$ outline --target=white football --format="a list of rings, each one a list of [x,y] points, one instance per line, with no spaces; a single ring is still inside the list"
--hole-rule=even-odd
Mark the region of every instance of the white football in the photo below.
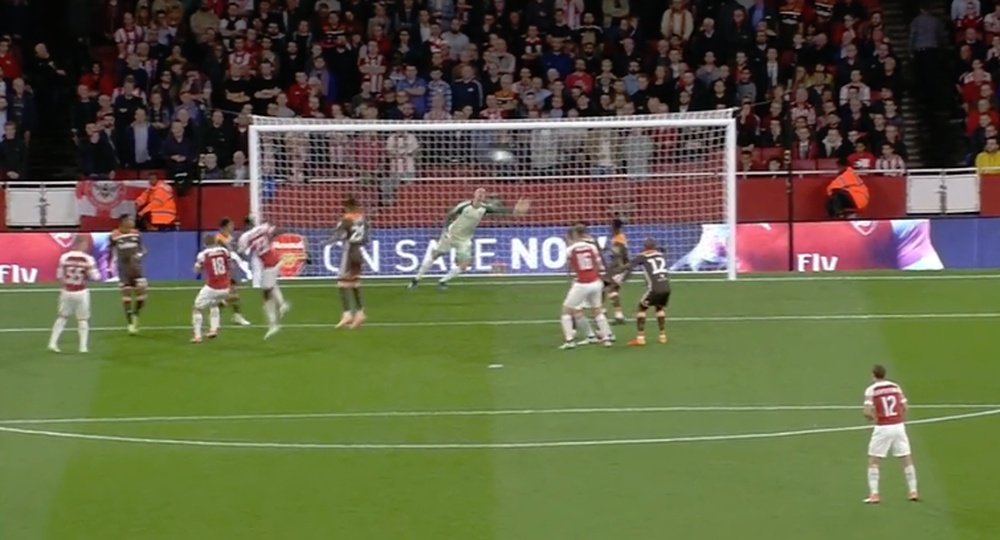
[[[509,150],[498,149],[491,152],[491,159],[495,162],[511,162],[514,158],[513,154]]]

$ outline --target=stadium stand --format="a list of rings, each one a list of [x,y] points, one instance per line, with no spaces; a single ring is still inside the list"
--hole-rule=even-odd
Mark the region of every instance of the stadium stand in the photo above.
[[[41,2],[2,0],[0,19],[0,124],[13,123],[18,143],[0,144],[0,168],[9,179],[22,175],[38,125],[72,133],[79,174],[90,177],[147,177],[150,169],[183,181],[201,174],[208,157],[211,177],[245,176],[249,115],[412,119],[562,117],[691,110],[738,107],[742,167],[749,170],[830,168],[837,159],[854,155],[909,156],[899,104],[905,95],[901,62],[888,31],[879,0],[388,0],[108,0],[81,14],[55,61],[40,36],[21,35]],[[984,34],[970,43],[959,43],[959,54],[978,61],[961,74],[971,140],[984,141],[982,123],[996,124],[994,73],[1000,68],[1000,43],[987,47],[1000,25],[996,16],[979,18],[966,9],[955,23],[958,38]]]

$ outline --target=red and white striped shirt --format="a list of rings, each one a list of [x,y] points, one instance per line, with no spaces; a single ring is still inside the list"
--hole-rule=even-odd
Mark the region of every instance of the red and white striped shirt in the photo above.
[[[905,163],[902,157],[897,154],[889,157],[883,156],[877,159],[875,165],[874,169],[892,173],[905,173],[906,169]]]
[[[248,252],[258,257],[265,268],[272,268],[277,266],[280,261],[280,255],[273,249],[272,240],[275,231],[275,227],[266,223],[261,223],[241,235],[239,241],[239,250],[242,252]]]
[[[204,279],[207,286],[212,289],[220,290],[224,290],[229,288],[231,284],[230,269],[231,265],[231,258],[228,249],[220,245],[205,248],[197,256],[195,266],[197,270],[203,273]]]
[[[585,284],[594,282],[600,280],[600,276],[604,269],[602,259],[599,250],[596,245],[591,242],[579,241],[567,247],[567,258],[572,272],[575,276],[576,282]]]
[[[82,251],[70,251],[63,254],[59,259],[56,276],[58,280],[62,282],[64,291],[75,292],[87,290],[87,281],[99,281],[100,277],[96,262],[92,256]]]
[[[907,400],[899,384],[886,380],[878,380],[872,384],[865,390],[864,405],[873,407],[876,425],[889,425],[900,424],[904,422],[904,410]]]
[[[125,52],[130,53],[134,53],[138,43],[144,39],[145,32],[143,28],[139,26],[134,26],[130,29],[123,27],[116,30],[114,37],[115,42],[120,48],[124,48]]]

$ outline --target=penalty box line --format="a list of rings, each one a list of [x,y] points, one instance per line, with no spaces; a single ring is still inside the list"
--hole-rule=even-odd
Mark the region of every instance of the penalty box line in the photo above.
[[[392,419],[401,418],[501,417],[506,416],[595,415],[687,413],[736,413],[857,411],[861,409],[860,405],[815,404],[811,405],[779,404],[775,405],[703,405],[600,407],[531,408],[509,409],[408,410],[389,410],[246,414],[133,416],[0,419],[0,426],[11,425],[107,424],[128,423],[181,423],[226,422],[374,418]],[[927,403],[909,405],[908,409],[935,410],[977,410],[1000,409],[1000,404],[976,403]]]
[[[809,314],[787,315],[741,315],[669,317],[669,321],[675,323],[739,323],[805,321],[818,322],[886,320],[906,320],[991,319],[1000,318],[1000,312],[970,312],[968,313],[893,313],[871,314]],[[558,319],[525,319],[521,320],[486,320],[420,321],[371,322],[364,323],[366,327],[380,328],[435,327],[476,327],[526,326],[558,324]],[[333,328],[338,323],[328,322],[285,323],[282,328],[297,329],[322,328]],[[0,328],[0,334],[38,333],[51,331],[50,327],[23,327],[19,328]],[[141,328],[145,331],[170,331],[191,330],[191,325],[154,325]],[[123,331],[123,326],[98,326],[89,328],[91,331],[102,332]],[[252,325],[248,327],[226,327],[227,330],[265,329],[265,325]],[[73,327],[69,325],[66,329],[72,331]]]
[[[508,442],[453,442],[431,443],[365,443],[265,442],[254,441],[208,440],[144,437],[93,434],[23,428],[0,425],[0,433],[62,439],[125,443],[152,446],[166,446],[243,449],[281,450],[402,451],[542,449],[565,448],[656,445],[684,443],[724,442],[787,438],[826,434],[872,430],[871,424],[850,426],[825,427],[767,432],[666,437]],[[999,408],[981,411],[914,420],[906,423],[911,426],[949,422],[993,416],[1000,414]]]
[[[745,283],[815,282],[820,281],[840,282],[861,281],[884,281],[987,280],[1000,279],[1000,274],[956,274],[925,272],[904,273],[879,275],[837,274],[782,275],[767,276],[757,275],[742,277],[732,282],[727,281],[720,277],[707,275],[703,277],[685,276],[682,272],[673,274],[672,281],[678,283],[710,284]],[[499,286],[530,286],[563,285],[567,284],[567,279],[556,277],[522,278],[512,277],[498,280],[494,274],[469,274],[463,277],[472,278],[452,285],[458,287]],[[282,281],[281,287],[291,289],[335,288],[335,277],[320,277]],[[53,293],[62,290],[57,287],[11,286],[0,286],[0,295],[11,294]],[[389,288],[404,287],[409,280],[396,276],[384,278],[371,278],[364,284],[364,288]],[[150,291],[195,291],[200,289],[202,285],[170,285],[158,286],[154,283]],[[111,292],[118,291],[117,285],[113,283],[103,283],[90,288],[95,292]],[[426,280],[431,281],[441,275],[427,275]],[[244,287],[248,290],[252,290],[248,282]]]

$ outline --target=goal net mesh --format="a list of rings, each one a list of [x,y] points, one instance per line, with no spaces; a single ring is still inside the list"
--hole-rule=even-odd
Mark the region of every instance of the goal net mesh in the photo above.
[[[470,274],[551,275],[565,273],[564,240],[567,227],[582,220],[604,246],[612,219],[623,219],[630,249],[636,253],[646,237],[655,239],[673,263],[673,271],[693,269],[684,262],[692,251],[700,251],[698,270],[726,270],[725,241],[709,229],[725,228],[733,170],[727,154],[731,110],[696,113],[534,121],[406,122],[255,117],[251,132],[251,211],[286,232],[276,243],[284,254],[284,277],[334,277],[338,271],[341,249],[330,241],[347,195],[354,195],[364,208],[371,231],[365,251],[365,276],[398,277],[414,275],[425,254],[436,246],[448,210],[470,197],[479,186],[510,209],[520,199],[531,200],[530,212],[522,217],[487,214],[476,233]],[[431,273],[445,272],[455,259],[439,258]]]

